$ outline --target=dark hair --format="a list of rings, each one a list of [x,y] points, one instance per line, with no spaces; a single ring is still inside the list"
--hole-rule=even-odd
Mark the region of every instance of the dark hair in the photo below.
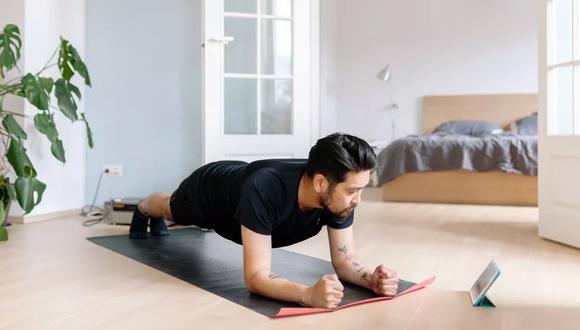
[[[306,168],[306,173],[309,177],[313,177],[317,173],[324,175],[330,183],[331,188],[339,183],[344,182],[348,172],[357,172],[375,169],[377,158],[373,150],[366,141],[357,137],[351,135],[340,133],[334,133],[318,140],[316,144],[311,148]]]

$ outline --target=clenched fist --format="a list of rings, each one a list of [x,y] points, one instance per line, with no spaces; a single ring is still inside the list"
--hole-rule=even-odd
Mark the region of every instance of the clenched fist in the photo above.
[[[307,295],[305,300],[306,304],[312,307],[325,308],[337,308],[343,297],[343,292],[344,288],[336,274],[329,274],[321,277],[319,281],[312,287],[308,288]]]
[[[387,268],[383,264],[377,266],[372,276],[371,283],[372,290],[378,295],[383,296],[395,296],[397,292],[399,280],[395,271]]]

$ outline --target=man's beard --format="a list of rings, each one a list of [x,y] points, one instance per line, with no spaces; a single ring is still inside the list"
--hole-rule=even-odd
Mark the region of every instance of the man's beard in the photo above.
[[[332,204],[332,199],[331,194],[332,193],[328,192],[322,196],[322,205],[323,207],[334,215],[342,219],[346,219],[352,212],[354,209],[354,207],[348,207],[338,212],[338,213],[331,210],[330,207],[331,202]]]

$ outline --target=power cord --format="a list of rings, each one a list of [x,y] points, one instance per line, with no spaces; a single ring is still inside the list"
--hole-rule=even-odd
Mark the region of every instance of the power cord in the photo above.
[[[82,222],[83,226],[92,226],[97,224],[103,221],[110,213],[110,209],[105,210],[102,208],[95,206],[96,199],[99,191],[102,178],[104,174],[109,173],[109,169],[105,169],[105,170],[101,172],[98,181],[92,202],[90,205],[84,206],[81,210],[81,215],[90,218]]]

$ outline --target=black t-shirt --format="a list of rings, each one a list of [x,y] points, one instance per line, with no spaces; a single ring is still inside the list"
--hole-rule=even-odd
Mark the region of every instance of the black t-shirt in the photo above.
[[[241,245],[241,224],[257,233],[271,236],[273,247],[287,246],[307,239],[316,235],[326,225],[336,229],[346,228],[352,225],[354,212],[343,220],[325,209],[315,209],[308,211],[301,211],[298,204],[298,191],[300,180],[305,171],[306,160],[290,159],[286,160],[261,160],[249,164],[238,161],[221,161],[205,165],[196,171],[198,186],[198,197],[199,207],[212,223],[215,231],[222,236]]]

